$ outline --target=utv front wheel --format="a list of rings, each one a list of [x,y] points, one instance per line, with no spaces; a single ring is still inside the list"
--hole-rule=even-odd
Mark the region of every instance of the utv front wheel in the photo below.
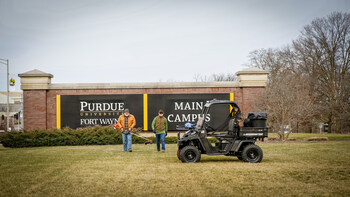
[[[179,155],[180,156],[180,160],[185,163],[192,163],[199,162],[201,158],[201,155],[199,151],[196,147],[192,146],[187,146],[183,148],[182,148]]]
[[[241,156],[243,161],[251,163],[256,163],[261,162],[262,158],[263,158],[263,154],[262,149],[258,146],[254,144],[250,144],[250,145],[245,146],[242,152],[242,154]]]

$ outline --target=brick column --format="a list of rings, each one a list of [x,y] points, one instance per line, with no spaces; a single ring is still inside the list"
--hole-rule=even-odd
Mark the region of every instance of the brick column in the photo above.
[[[46,99],[46,90],[24,90],[23,95],[23,105],[24,129],[27,130],[40,128],[42,129],[46,129],[47,127],[46,123],[47,121]]]
[[[53,75],[37,70],[33,70],[28,72],[17,75],[21,78],[21,88],[23,91],[23,105],[24,129],[27,130],[40,128],[43,129],[47,129],[47,91],[51,82]]]
[[[236,102],[240,102],[240,107],[243,113],[243,117],[244,116],[248,115],[245,113],[251,112],[252,108],[253,110],[253,106],[259,98],[260,100],[262,95],[262,94],[265,90],[269,72],[255,67],[252,67],[241,71],[238,71],[236,74],[238,78],[238,81],[241,92],[241,96],[239,101]]]

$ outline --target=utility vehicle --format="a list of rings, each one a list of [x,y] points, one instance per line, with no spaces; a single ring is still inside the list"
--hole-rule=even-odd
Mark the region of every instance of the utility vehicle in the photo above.
[[[177,155],[179,160],[186,163],[199,162],[201,158],[201,154],[214,155],[236,156],[241,161],[253,163],[261,162],[263,156],[263,152],[261,148],[255,144],[257,139],[263,140],[266,137],[268,137],[268,129],[266,126],[266,113],[262,112],[248,114],[248,118],[244,120],[244,126],[242,127],[238,124],[241,119],[241,111],[236,102],[227,100],[211,100],[205,104],[196,124],[189,128],[181,138],[178,130],[177,143],[178,148]],[[217,139],[215,145],[209,142],[208,138],[212,138],[213,137]],[[219,117],[219,119],[214,117],[214,113]],[[225,112],[230,114],[223,115],[224,110]],[[183,130],[185,128],[176,128],[179,130]],[[217,123],[221,121],[221,125]]]

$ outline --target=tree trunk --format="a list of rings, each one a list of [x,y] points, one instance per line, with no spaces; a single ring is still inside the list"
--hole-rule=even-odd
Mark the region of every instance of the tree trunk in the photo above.
[[[334,132],[332,128],[333,128],[333,120],[332,122],[333,117],[332,113],[333,112],[329,113],[328,120],[327,119],[328,129],[329,134],[330,133],[334,133]]]

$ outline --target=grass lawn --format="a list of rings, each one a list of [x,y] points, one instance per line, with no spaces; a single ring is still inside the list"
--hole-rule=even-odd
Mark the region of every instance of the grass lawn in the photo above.
[[[189,164],[181,163],[177,158],[176,153],[177,149],[176,145],[167,145],[167,153],[159,153],[155,151],[155,145],[133,145],[134,152],[130,153],[122,152],[122,145],[90,146],[40,147],[32,148],[0,149],[0,196],[155,196],[296,196],[348,196],[350,192],[350,142],[311,142],[307,143],[259,143],[264,152],[264,158],[262,162],[257,164],[244,163],[233,157],[202,155],[201,163]]]

